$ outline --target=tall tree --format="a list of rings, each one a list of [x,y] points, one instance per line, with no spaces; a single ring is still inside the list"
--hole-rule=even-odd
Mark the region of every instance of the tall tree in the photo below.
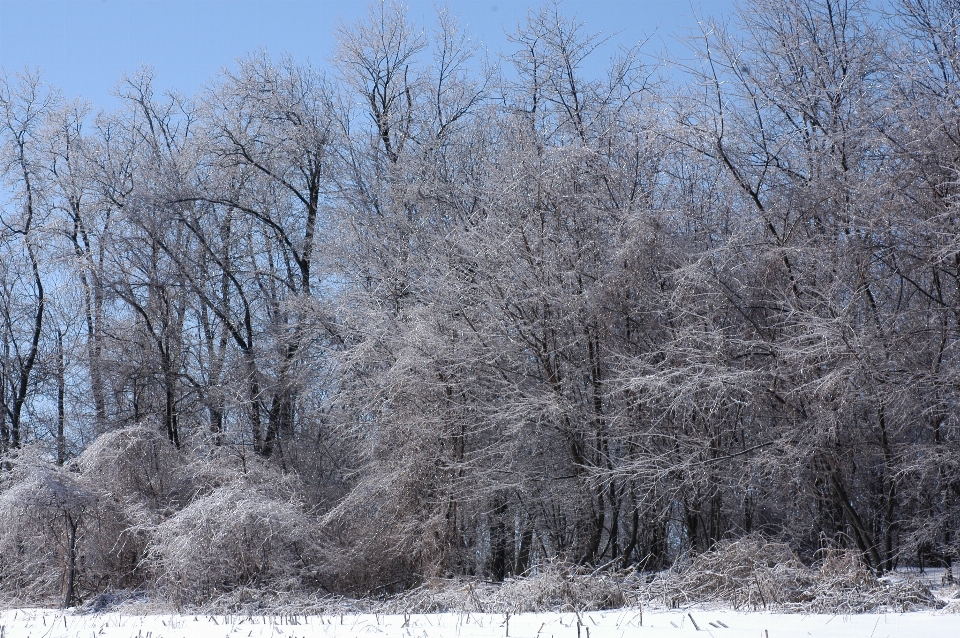
[[[59,100],[59,94],[43,86],[37,74],[25,73],[14,77],[0,76],[0,157],[3,176],[11,191],[12,200],[4,206],[0,229],[4,258],[0,267],[0,293],[2,297],[0,333],[0,446],[3,450],[20,447],[24,437],[24,410],[32,396],[32,377],[39,358],[47,301],[44,278],[40,263],[42,256],[41,230],[45,222],[44,167],[39,156],[44,118]]]

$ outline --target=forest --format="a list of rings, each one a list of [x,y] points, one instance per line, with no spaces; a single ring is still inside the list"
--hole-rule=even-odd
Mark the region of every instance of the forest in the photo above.
[[[237,61],[193,97],[159,90],[148,67],[125,76],[115,90],[122,106],[107,111],[66,99],[31,69],[0,77],[0,600],[70,606],[113,591],[138,591],[187,604],[243,588],[375,596],[407,590],[431,579],[509,580],[556,564],[647,573],[666,569],[740,538],[776,540],[808,565],[829,551],[853,551],[876,576],[906,565],[947,566],[960,555],[960,10],[957,0],[897,0],[886,6],[854,0],[748,0],[730,22],[704,21],[685,41],[688,58],[666,60],[646,45],[620,50],[593,75],[604,41],[554,3],[532,10],[500,55],[486,54],[450,11],[438,10],[435,24],[414,25],[401,5],[374,3],[363,21],[340,27],[336,54],[325,70],[259,51]]]

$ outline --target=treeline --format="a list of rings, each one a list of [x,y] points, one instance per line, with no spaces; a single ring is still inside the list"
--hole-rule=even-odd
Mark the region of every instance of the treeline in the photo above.
[[[244,586],[365,593],[396,590],[436,575],[505,579],[552,560],[655,571],[728,539],[755,532],[784,540],[808,561],[827,548],[853,548],[877,574],[906,563],[947,564],[960,552],[960,207],[960,5],[954,0],[899,0],[884,12],[851,0],[751,0],[728,27],[707,22],[687,40],[692,59],[671,63],[622,49],[597,78],[583,71],[601,41],[554,4],[531,12],[500,61],[486,57],[447,12],[423,30],[394,5],[374,5],[364,21],[343,30],[329,72],[260,53],[241,60],[195,97],[157,93],[148,70],[123,79],[115,112],[67,101],[29,72],[0,78],[3,202],[0,217],[0,591],[7,599],[76,602],[113,589],[142,589],[190,602]]]

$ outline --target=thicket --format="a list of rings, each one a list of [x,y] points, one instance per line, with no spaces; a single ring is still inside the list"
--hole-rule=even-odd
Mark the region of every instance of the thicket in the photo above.
[[[115,90],[123,106],[107,112],[68,100],[31,73],[0,75],[0,587],[6,604],[75,603],[129,598],[245,608],[279,598],[322,606],[345,595],[357,605],[504,610],[605,606],[650,599],[851,611],[930,603],[928,591],[877,580],[900,565],[949,566],[960,551],[960,207],[960,7],[955,0],[895,0],[884,12],[857,0],[752,0],[728,24],[707,22],[687,39],[687,59],[650,59],[639,48],[618,51],[601,75],[585,73],[603,42],[553,4],[531,12],[499,61],[484,55],[447,11],[429,31],[412,24],[399,6],[375,4],[364,21],[343,28],[328,72],[260,52],[238,61],[195,97],[157,93],[148,69],[124,78]]]

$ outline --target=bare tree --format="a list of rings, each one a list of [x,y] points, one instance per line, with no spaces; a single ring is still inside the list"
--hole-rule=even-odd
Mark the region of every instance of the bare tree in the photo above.
[[[0,445],[4,449],[20,447],[24,436],[23,425],[24,409],[31,395],[31,376],[38,361],[47,301],[41,264],[40,228],[44,222],[43,181],[39,145],[44,118],[59,98],[57,93],[45,88],[36,74],[22,74],[14,78],[0,77],[0,146],[3,174],[13,193],[13,200],[5,207],[0,232],[5,254],[2,269],[2,331],[0,337],[2,356],[0,399]]]

